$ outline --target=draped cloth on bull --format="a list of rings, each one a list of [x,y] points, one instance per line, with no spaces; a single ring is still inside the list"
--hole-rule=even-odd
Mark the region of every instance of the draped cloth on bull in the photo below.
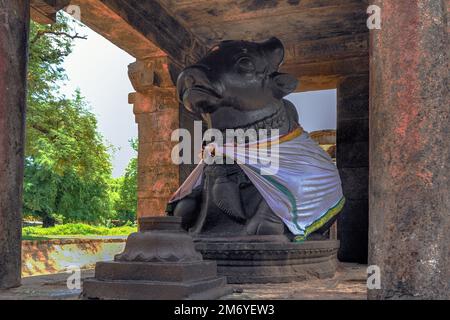
[[[292,233],[296,236],[294,240],[303,241],[308,235],[322,226],[342,210],[345,200],[342,191],[341,182],[338,171],[330,156],[299,127],[288,134],[271,138],[253,145],[248,145],[244,148],[231,147],[226,144],[220,147],[214,144],[215,156],[224,155],[234,160],[240,167],[259,191],[274,213],[279,216]],[[171,198],[170,203],[181,199],[193,191],[191,190],[201,183],[205,161],[201,160],[199,164]],[[278,157],[273,155],[276,146],[278,150]]]

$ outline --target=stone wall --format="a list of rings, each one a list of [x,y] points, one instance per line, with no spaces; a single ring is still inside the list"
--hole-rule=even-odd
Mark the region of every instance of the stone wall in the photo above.
[[[125,237],[113,237],[105,239],[57,239],[33,241],[22,241],[22,277],[65,272],[74,267],[85,268],[93,268],[96,262],[101,261],[110,261],[114,259],[114,255],[123,251],[125,244]]]

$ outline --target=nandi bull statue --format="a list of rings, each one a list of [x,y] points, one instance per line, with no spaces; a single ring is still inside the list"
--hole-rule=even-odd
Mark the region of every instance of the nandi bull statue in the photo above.
[[[338,172],[330,157],[300,126],[295,105],[282,98],[296,90],[298,80],[291,76],[277,72],[284,58],[284,48],[280,40],[272,38],[260,43],[241,41],[224,41],[214,48],[201,60],[183,70],[177,79],[177,90],[180,101],[188,110],[203,117],[209,128],[215,128],[225,133],[227,129],[241,129],[246,130],[277,129],[277,136],[263,139],[259,133],[246,141],[246,145],[276,144],[279,156],[276,170],[271,174],[261,174],[262,165],[246,163],[251,156],[237,158],[233,148],[224,149],[215,144],[208,145],[209,154],[216,157],[233,158],[231,162],[206,164],[203,160],[169,201],[167,213],[182,218],[182,227],[197,237],[240,238],[250,236],[286,236],[289,240],[300,241],[310,238],[316,239],[327,232],[344,205],[341,183]]]

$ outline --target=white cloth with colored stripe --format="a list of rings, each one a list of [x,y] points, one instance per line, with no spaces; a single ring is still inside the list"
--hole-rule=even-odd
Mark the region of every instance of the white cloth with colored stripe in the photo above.
[[[246,148],[235,148],[225,145],[221,147],[214,145],[215,155],[219,156],[224,155],[234,160],[245,173],[261,194],[275,214],[279,216],[292,233],[297,236],[296,240],[303,240],[311,233],[321,227],[341,210],[345,201],[342,191],[341,182],[338,171],[330,156],[299,127],[287,135],[275,137]],[[175,193],[169,202],[173,202],[182,199],[201,183],[205,161],[201,160],[197,167]],[[279,158],[274,158],[273,151],[278,151]],[[267,154],[267,150],[272,150],[272,154]],[[274,161],[278,161],[278,165],[274,165]],[[274,174],[267,174],[269,170]],[[260,152],[265,148],[266,152]]]

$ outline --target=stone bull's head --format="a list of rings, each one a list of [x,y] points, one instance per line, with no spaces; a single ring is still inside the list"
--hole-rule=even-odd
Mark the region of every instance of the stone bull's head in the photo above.
[[[224,41],[214,48],[202,59],[195,64],[184,69],[179,76],[177,82],[178,95],[180,100],[189,111],[202,115],[208,121],[210,126],[220,129],[246,127],[250,123],[273,116],[282,105],[282,98],[295,90],[298,81],[292,76],[278,72],[279,67],[283,61],[284,55],[284,48],[280,40],[276,38],[272,38],[264,42],[259,43],[243,41]]]

